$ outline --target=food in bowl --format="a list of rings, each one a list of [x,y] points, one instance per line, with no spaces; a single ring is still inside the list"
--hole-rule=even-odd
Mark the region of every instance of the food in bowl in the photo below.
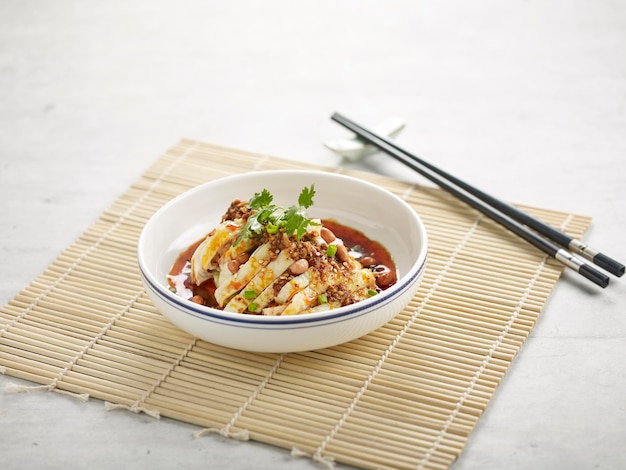
[[[248,172],[215,179],[183,192],[158,209],[145,224],[138,242],[138,259],[139,271],[148,296],[158,311],[179,328],[197,338],[219,345],[243,350],[276,353],[312,350],[329,347],[356,339],[382,326],[401,312],[413,298],[425,271],[428,246],[426,229],[417,212],[400,197],[373,183],[346,175],[323,171],[280,169]],[[276,206],[288,207],[297,201],[302,188],[311,184],[315,185],[315,203],[307,209],[309,216],[323,221],[338,221],[380,243],[388,252],[395,265],[397,280],[391,286],[364,300],[338,308],[298,315],[268,315],[231,312],[189,301],[170,290],[168,275],[180,254],[220,224],[221,217],[234,199],[245,197],[264,187],[273,195]],[[348,237],[337,228],[330,229],[347,244]]]
[[[367,299],[392,286],[397,280],[396,268],[387,250],[379,243],[366,237],[363,233],[334,221],[311,218],[307,211],[314,203],[315,185],[301,189],[297,204],[284,208],[273,203],[273,195],[266,189],[256,193],[249,201],[233,200],[221,218],[221,222],[204,237],[191,245],[178,256],[168,275],[170,289],[180,296],[198,304],[230,312],[256,315],[279,316],[321,312],[349,305]]]

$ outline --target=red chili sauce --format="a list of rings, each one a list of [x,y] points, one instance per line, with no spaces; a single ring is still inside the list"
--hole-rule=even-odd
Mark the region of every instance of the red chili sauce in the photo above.
[[[378,291],[383,291],[397,282],[397,274],[396,267],[388,251],[378,242],[370,239],[361,232],[332,220],[322,220],[322,225],[332,231],[336,237],[341,239],[352,257],[359,261],[363,267],[371,269],[375,276]],[[190,260],[196,249],[204,239],[204,237],[191,245],[178,256],[169,273],[168,280],[171,290],[183,298],[194,300],[193,298],[198,296],[199,303],[215,308],[220,308],[214,297],[216,287],[212,278],[197,286],[192,283],[190,279],[191,264]]]
[[[348,249],[350,255],[360,262],[362,266],[371,269],[375,274],[377,286],[380,290],[384,290],[393,285],[397,280],[397,274],[396,267],[388,251],[378,242],[370,239],[361,232],[352,228],[342,225],[335,221],[326,219],[322,221],[322,225],[332,231],[336,237],[340,238]]]

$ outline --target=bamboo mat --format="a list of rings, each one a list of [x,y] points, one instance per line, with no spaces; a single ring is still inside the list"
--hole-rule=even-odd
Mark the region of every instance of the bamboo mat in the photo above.
[[[268,443],[331,465],[335,461],[363,468],[446,469],[457,458],[520,347],[529,334],[562,270],[560,265],[437,188],[417,186],[367,173],[318,167],[184,139],[158,159],[110,208],[38,277],[0,310],[0,367],[6,374],[36,382],[39,388],[104,400],[107,409],[120,407],[199,425],[198,437],[207,432]],[[384,327],[356,341],[324,350],[287,354],[260,354],[227,349],[198,340],[175,328],[154,309],[144,292],[136,264],[136,243],[143,225],[155,210],[179,193],[208,180],[247,171],[279,168],[304,168],[337,171],[377,183],[405,199],[421,215],[428,230],[430,248],[427,268],[421,287],[406,309]],[[526,207],[529,212],[579,238],[588,226],[589,217]]]

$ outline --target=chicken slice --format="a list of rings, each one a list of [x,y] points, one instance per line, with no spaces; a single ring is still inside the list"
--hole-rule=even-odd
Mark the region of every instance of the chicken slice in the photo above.
[[[311,268],[303,273],[293,278],[283,286],[276,296],[276,303],[280,304],[284,304],[288,303],[291,298],[296,294],[304,289],[309,285],[311,278],[312,269]]]
[[[276,258],[272,261],[264,268],[262,268],[242,290],[226,304],[224,310],[236,312],[244,312],[252,301],[259,306],[256,298],[264,292],[268,286],[286,271],[295,260],[292,255],[288,250],[282,250]],[[257,294],[253,297],[247,298],[246,292],[252,292]],[[267,305],[268,301],[263,305]]]
[[[261,269],[269,264],[271,254],[270,243],[265,243],[257,248],[250,256],[247,262],[241,265],[233,275],[229,270],[225,263],[220,263],[220,278],[219,285],[215,292],[215,298],[219,305],[223,307],[231,297],[240,292]]]

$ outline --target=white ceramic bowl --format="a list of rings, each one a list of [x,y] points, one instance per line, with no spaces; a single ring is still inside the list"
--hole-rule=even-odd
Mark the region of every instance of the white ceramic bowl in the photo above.
[[[425,267],[427,251],[427,234],[421,219],[407,203],[386,190],[365,181],[333,173],[293,170],[278,170],[246,173],[212,181],[185,192],[160,208],[145,225],[138,242],[138,263],[147,292],[157,309],[179,328],[197,337],[216,344],[243,350],[266,352],[289,352],[310,350],[333,346],[363,336],[388,322],[406,306],[417,289]],[[200,239],[220,222],[222,215],[234,199],[246,200],[266,187],[273,195],[275,204],[287,207],[295,203],[302,188],[315,184],[314,205],[308,210],[311,217],[330,218],[362,232],[370,238],[379,242],[390,252],[398,270],[398,282],[380,294],[352,305],[324,312],[291,316],[261,316],[227,312],[199,305],[183,299],[168,289],[167,274],[178,255],[192,243]]]

